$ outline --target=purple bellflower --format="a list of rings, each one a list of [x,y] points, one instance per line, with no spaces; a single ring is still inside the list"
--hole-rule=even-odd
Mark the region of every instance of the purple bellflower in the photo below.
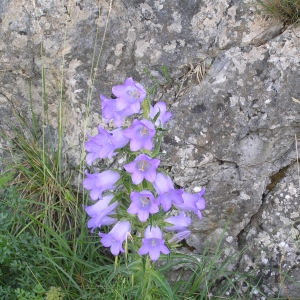
[[[117,223],[108,234],[102,233],[98,233],[101,238],[100,242],[101,242],[104,247],[110,247],[110,250],[113,255],[117,255],[121,252],[124,252],[124,249],[122,248],[122,244],[127,237],[127,235],[130,231],[130,223],[127,221],[123,221]]]
[[[124,108],[125,109],[119,110],[117,108],[117,101],[114,99],[109,99],[102,95],[100,95],[102,110],[102,116],[105,120],[106,125],[111,119],[114,121],[114,125],[117,127],[121,127],[123,118],[132,115],[133,113],[129,106]]]
[[[123,136],[126,138],[130,139],[130,150],[133,151],[137,151],[144,147],[146,149],[150,151],[153,149],[152,139],[156,132],[154,126],[152,122],[147,120],[134,120],[131,127],[128,128],[123,131]]]
[[[202,217],[201,210],[205,209],[206,204],[205,200],[202,196],[204,195],[205,191],[205,190],[203,187],[199,193],[198,191],[198,199],[196,203],[196,205],[198,209],[198,210],[197,214],[200,219],[202,219]]]
[[[114,210],[117,206],[119,202],[115,202],[110,205],[109,204],[112,199],[115,196],[111,195],[107,195],[93,205],[89,206],[85,206],[85,210],[87,214],[92,218],[87,222],[88,228],[92,228],[91,232],[93,232],[96,227],[100,227],[99,228],[103,225],[105,226],[110,225],[116,222],[117,222],[117,220],[108,216],[109,214],[113,214]]]
[[[152,120],[159,111],[160,113],[155,123],[156,126],[161,126],[159,127],[164,128],[164,124],[172,117],[172,113],[170,112],[166,112],[166,106],[165,102],[157,102],[153,108],[150,104],[150,111],[149,116]]]
[[[140,109],[140,102],[142,102],[146,96],[146,92],[142,85],[138,84],[140,83],[135,83],[131,77],[125,80],[123,85],[118,85],[113,87],[112,90],[113,94],[117,97],[116,101],[117,105],[116,106],[118,110],[122,110],[127,109],[128,105],[133,113],[138,113]]]
[[[195,213],[199,218],[200,219],[202,219],[202,215],[200,210],[203,210],[205,207],[205,201],[202,197],[205,191],[202,187],[201,191],[196,194],[187,193],[183,193],[182,196],[183,200],[184,200],[183,204],[178,204],[180,205],[174,204],[176,208],[177,208],[184,211],[191,211]]]
[[[149,213],[154,214],[160,211],[157,205],[154,201],[154,197],[152,193],[148,191],[144,190],[145,191],[137,192],[132,192],[130,195],[131,203],[127,211],[130,214],[137,214],[138,218],[141,222],[145,222],[148,218],[149,217]]]
[[[181,231],[175,234],[172,238],[167,241],[170,243],[177,243],[184,239],[188,237],[191,233],[189,230],[184,230],[186,231]]]
[[[99,125],[98,130],[99,133],[96,136],[92,137],[84,144],[86,151],[90,152],[86,158],[87,165],[91,165],[94,160],[98,158],[102,159],[103,158],[111,158],[116,155],[115,150],[124,147],[130,140],[124,137],[120,128],[114,130],[110,132],[107,131],[100,126]]]
[[[169,249],[164,245],[164,241],[162,238],[162,233],[158,226],[148,226],[145,231],[145,233],[144,237],[142,241],[142,245],[138,252],[140,255],[144,255],[148,253],[149,253],[150,259],[156,261],[159,257],[161,252],[164,254],[169,254]]]
[[[154,182],[156,177],[156,170],[161,160],[157,159],[152,159],[146,155],[144,154],[139,154],[134,161],[124,166],[124,167],[127,172],[132,174],[132,182],[137,185],[137,184],[141,183],[144,179],[148,180],[150,182]]]
[[[158,195],[156,201],[158,205],[162,204],[162,207],[165,212],[169,210],[171,208],[172,202],[175,204],[182,204],[183,202],[182,195],[184,191],[183,189],[177,190],[175,190],[172,181],[170,177],[165,175],[162,173],[158,173],[155,180],[153,185]]]
[[[168,218],[164,220],[167,223],[173,224],[173,226],[168,226],[164,227],[164,230],[167,231],[178,231],[176,232],[186,231],[188,226],[191,224],[191,219],[190,217],[186,217],[184,212],[181,212],[179,215],[175,216],[168,217]]]
[[[102,196],[102,192],[106,190],[110,190],[115,188],[114,184],[117,182],[120,177],[119,173],[110,171],[111,170],[108,170],[101,173],[90,174],[87,172],[84,174],[88,177],[83,180],[83,185],[86,190],[90,190],[90,197],[92,200],[96,200],[100,198]]]

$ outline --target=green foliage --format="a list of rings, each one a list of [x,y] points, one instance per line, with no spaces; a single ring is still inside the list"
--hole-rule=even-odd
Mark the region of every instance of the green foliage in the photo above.
[[[299,21],[300,15],[300,0],[258,0],[262,7],[264,12],[265,13],[275,17],[279,19],[288,25]]]
[[[168,83],[168,84],[172,84],[173,81],[172,80],[169,72],[166,66],[164,64],[160,69],[161,74],[165,77]]]
[[[35,286],[32,292],[26,291],[22,289],[18,288],[15,291],[15,295],[16,293],[17,300],[45,300],[44,296],[45,291],[42,286],[38,284],[38,285]],[[58,299],[60,298],[55,298]]]
[[[15,179],[11,182],[25,198],[30,199],[30,204],[26,209],[27,213],[31,214],[38,219],[45,225],[57,230],[67,230],[72,228],[72,224],[77,221],[78,199],[70,186],[70,181],[73,175],[69,170],[67,164],[62,162],[63,155],[54,144],[55,134],[47,125],[42,131],[37,127],[35,114],[32,112],[35,121],[33,129],[22,117],[17,115],[18,125],[11,125],[12,133],[7,133],[3,135],[9,144],[9,150],[13,163],[10,165],[8,174],[14,174]],[[3,184],[1,181],[7,182],[10,177],[1,176],[0,187]]]
[[[37,292],[36,281],[33,275],[34,273],[37,278],[41,275],[41,269],[44,261],[40,247],[38,238],[32,235],[27,231],[24,230],[28,224],[28,220],[26,216],[19,213],[26,207],[27,202],[19,196],[15,189],[9,188],[11,189],[7,189],[0,200],[1,207],[0,220],[0,299],[41,299],[32,297],[31,293],[26,291],[31,287],[34,292],[34,286]]]

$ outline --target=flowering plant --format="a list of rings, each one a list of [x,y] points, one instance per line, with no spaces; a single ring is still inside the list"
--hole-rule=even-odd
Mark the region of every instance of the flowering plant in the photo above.
[[[123,85],[118,85],[111,88],[116,99],[109,99],[102,95],[100,97],[103,117],[106,123],[112,120],[117,128],[110,132],[99,126],[97,135],[88,137],[85,148],[88,153],[86,159],[87,164],[91,165],[96,159],[110,159],[118,154],[126,157],[126,163],[122,169],[107,170],[103,172],[91,174],[87,172],[83,184],[84,188],[89,191],[91,200],[98,201],[84,209],[90,217],[87,226],[93,230],[99,228],[100,243],[105,247],[110,247],[111,252],[114,256],[124,251],[123,244],[128,238],[138,245],[137,253],[141,255],[149,254],[151,260],[156,261],[161,253],[166,254],[170,253],[169,249],[177,246],[179,242],[191,234],[187,227],[191,224],[191,219],[185,212],[193,212],[201,219],[201,210],[205,209],[204,188],[197,194],[186,193],[183,189],[175,189],[171,179],[164,170],[159,167],[160,160],[156,158],[159,154],[162,137],[165,131],[165,123],[171,118],[172,114],[166,110],[165,102],[159,102],[152,106],[142,85],[134,82],[132,78],[127,78]],[[136,118],[128,128],[121,127],[123,118],[136,114],[141,118]],[[109,226],[114,224],[113,228],[107,233],[102,232],[102,226]],[[166,214],[172,210],[172,216]],[[140,113],[142,104],[143,115]]]

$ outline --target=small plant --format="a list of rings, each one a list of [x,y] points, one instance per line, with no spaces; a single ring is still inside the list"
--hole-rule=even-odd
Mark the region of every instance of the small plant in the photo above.
[[[268,14],[275,17],[283,22],[287,25],[289,25],[298,22],[298,21],[300,17],[300,0],[258,0],[258,1],[261,5],[263,8],[264,13]]]
[[[165,102],[159,102],[152,106],[142,85],[134,82],[132,78],[127,78],[123,85],[118,85],[111,88],[116,99],[108,99],[101,94],[102,115],[106,122],[112,120],[117,128],[110,132],[99,126],[97,135],[89,138],[85,145],[85,149],[89,152],[86,158],[87,165],[91,166],[96,159],[111,159],[118,154],[126,164],[121,168],[117,166],[113,169],[103,171],[99,173],[93,173],[85,172],[86,177],[83,181],[84,188],[89,191],[91,200],[98,202],[85,208],[86,213],[91,217],[87,224],[92,231],[102,229],[98,233],[102,246],[110,248],[111,253],[117,258],[120,252],[125,252],[126,259],[130,256],[134,257],[133,262],[139,261],[141,266],[137,267],[141,272],[139,277],[143,279],[137,292],[138,299],[148,299],[152,294],[151,299],[159,299],[163,297],[173,299],[171,288],[163,275],[154,268],[154,262],[158,260],[161,254],[169,254],[171,249],[178,247],[179,242],[191,234],[188,228],[192,220],[186,213],[192,212],[201,219],[201,210],[205,209],[204,188],[194,195],[181,189],[175,189],[170,177],[159,164],[160,148],[166,122],[171,118],[172,114],[166,110]],[[137,114],[130,127],[122,127],[123,118]],[[108,226],[114,224],[113,228],[108,232],[103,230],[103,226]],[[166,213],[172,211],[172,216]],[[132,274],[137,275],[139,270]]]
[[[63,292],[62,292],[60,287],[56,288],[58,287],[50,287],[49,291],[46,294],[46,300],[63,300],[64,296]]]

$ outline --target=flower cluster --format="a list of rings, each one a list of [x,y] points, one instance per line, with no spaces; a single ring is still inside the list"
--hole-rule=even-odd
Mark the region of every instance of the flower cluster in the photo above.
[[[86,177],[83,181],[84,188],[89,191],[91,200],[98,201],[92,205],[86,206],[85,210],[90,218],[87,225],[93,232],[95,228],[99,228],[100,241],[104,247],[110,247],[111,252],[114,256],[124,251],[123,243],[128,237],[137,239],[139,244],[138,254],[143,255],[148,254],[153,261],[157,260],[161,253],[166,254],[170,252],[167,246],[173,246],[191,234],[187,227],[191,224],[191,219],[185,212],[192,212],[202,219],[201,210],[205,209],[204,188],[197,194],[186,193],[183,189],[175,189],[171,179],[163,170],[159,168],[160,160],[156,157],[159,153],[160,145],[164,131],[165,123],[171,118],[172,114],[166,111],[166,106],[165,102],[159,102],[152,106],[146,96],[146,91],[142,85],[134,82],[132,78],[127,78],[123,85],[118,85],[111,88],[115,99],[109,99],[100,94],[102,114],[106,124],[112,120],[117,128],[111,131],[106,130],[99,125],[98,134],[92,137],[88,135],[88,139],[85,143],[85,148],[88,153],[86,157],[87,164],[91,166],[96,159],[111,159],[119,153],[125,155],[127,161],[122,170],[109,170],[99,173],[90,174],[86,172]],[[134,119],[131,125],[127,128],[121,127],[124,118],[139,113],[143,102],[143,117]],[[114,225],[108,233],[101,232],[103,226]],[[172,209],[175,215],[170,217],[165,214]],[[139,240],[139,236],[144,237]]]

